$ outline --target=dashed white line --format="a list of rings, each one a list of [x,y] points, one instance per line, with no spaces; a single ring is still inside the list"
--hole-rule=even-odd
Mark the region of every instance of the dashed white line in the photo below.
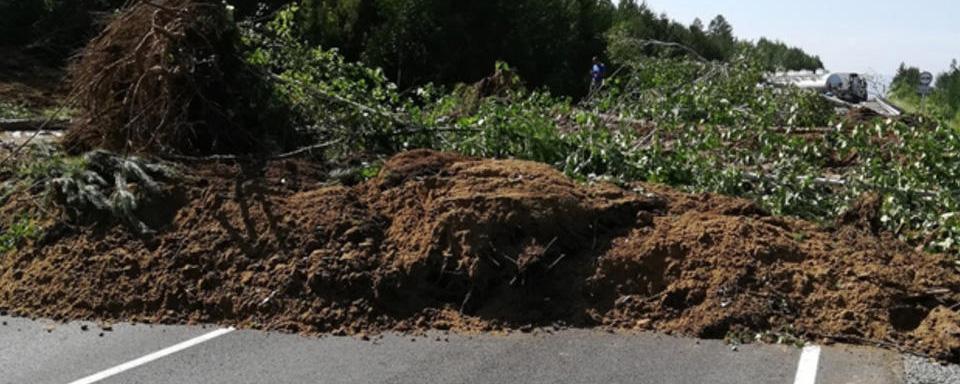
[[[794,384],[815,384],[820,356],[821,348],[818,346],[813,345],[804,347],[800,357],[796,374]]]
[[[213,339],[234,331],[236,328],[230,327],[231,328],[220,329],[200,336],[149,354],[139,358],[116,366],[78,380],[72,382],[69,384],[92,384],[123,372],[186,349]]]

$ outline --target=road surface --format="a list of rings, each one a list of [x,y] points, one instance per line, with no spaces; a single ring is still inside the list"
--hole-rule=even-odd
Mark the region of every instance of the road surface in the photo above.
[[[391,334],[368,341],[350,337],[313,337],[215,327],[183,326],[115,325],[108,332],[91,323],[57,323],[0,316],[0,383],[61,383],[65,384],[120,383],[601,383],[780,383],[815,384],[960,383],[960,370],[874,348],[833,346],[799,348],[782,345],[744,345],[734,348],[721,342],[672,337],[658,334],[614,334],[592,330],[574,330],[535,334],[489,335],[460,335],[437,333],[419,337]]]

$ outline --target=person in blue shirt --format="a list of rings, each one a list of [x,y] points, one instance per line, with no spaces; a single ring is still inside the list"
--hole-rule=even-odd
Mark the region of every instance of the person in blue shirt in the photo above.
[[[592,78],[591,87],[592,91],[595,91],[600,88],[603,84],[606,69],[604,64],[600,61],[598,57],[594,56],[592,60],[593,64],[591,70],[591,80]]]

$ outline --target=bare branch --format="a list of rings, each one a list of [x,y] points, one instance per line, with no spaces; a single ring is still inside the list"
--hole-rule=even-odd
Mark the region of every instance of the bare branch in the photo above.
[[[694,49],[679,43],[648,39],[643,39],[625,38],[626,41],[642,48],[650,46],[661,46],[665,47],[678,48],[685,51],[700,61],[707,63],[711,61],[708,60]]]

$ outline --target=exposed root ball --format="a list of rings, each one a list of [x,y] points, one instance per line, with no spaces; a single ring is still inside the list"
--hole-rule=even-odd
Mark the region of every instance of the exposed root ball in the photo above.
[[[268,121],[257,106],[266,88],[246,67],[239,55],[237,29],[221,2],[194,0],[159,0],[148,2],[137,2],[117,16],[98,37],[92,40],[71,67],[72,95],[80,111],[80,116],[65,138],[66,147],[73,152],[102,148],[119,152],[200,154],[218,152],[236,153],[263,150],[262,144],[267,128],[258,122]]]

